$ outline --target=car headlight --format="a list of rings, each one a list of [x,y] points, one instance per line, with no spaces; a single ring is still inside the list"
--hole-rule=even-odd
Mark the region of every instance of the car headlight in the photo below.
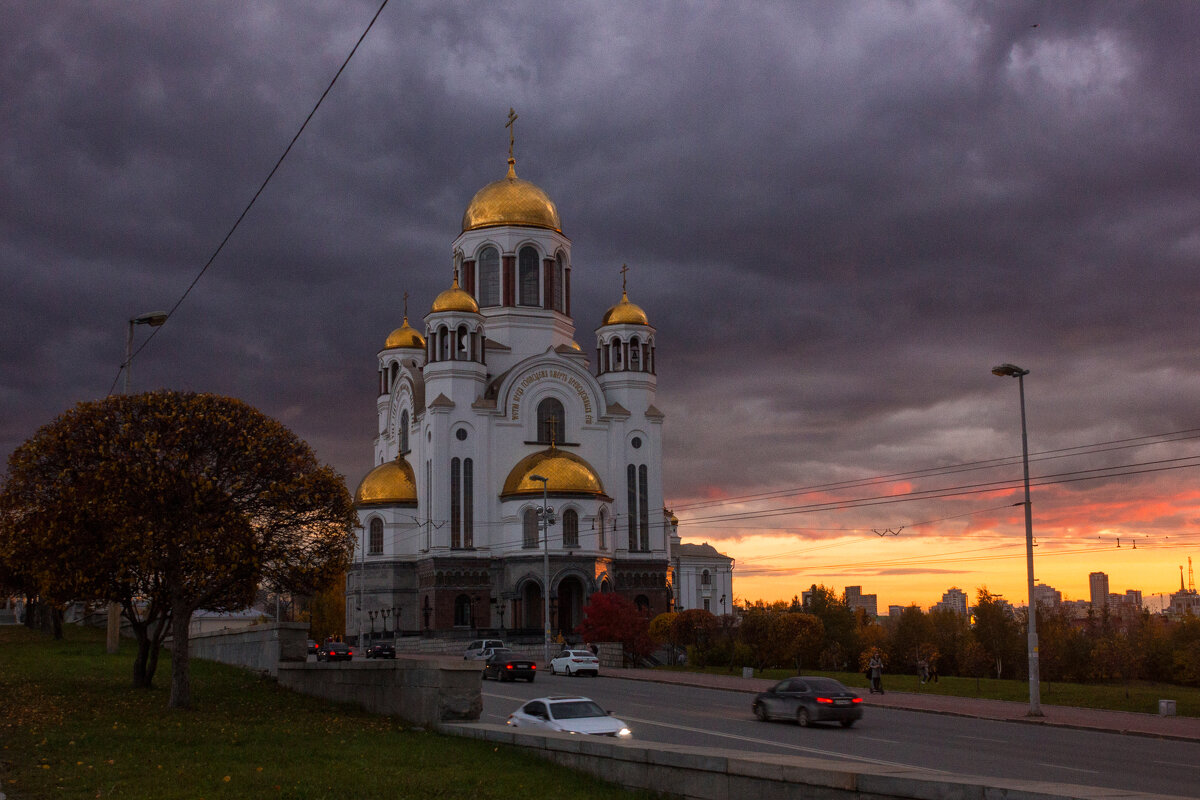
[[[624,726],[619,732],[618,730],[617,736],[623,738],[632,736],[631,730]]]

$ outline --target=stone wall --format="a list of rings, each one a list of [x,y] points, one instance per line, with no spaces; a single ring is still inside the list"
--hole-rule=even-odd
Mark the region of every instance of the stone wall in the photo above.
[[[308,623],[269,623],[235,629],[193,634],[189,636],[189,653],[191,657],[239,666],[276,675],[281,662],[304,662],[307,658],[306,645],[309,627]]]
[[[333,701],[354,704],[374,713],[396,716],[416,724],[433,727],[446,722],[479,720],[482,710],[480,662],[433,656],[399,656],[394,660],[385,660],[324,663],[284,663],[278,665],[279,684],[301,693]]]

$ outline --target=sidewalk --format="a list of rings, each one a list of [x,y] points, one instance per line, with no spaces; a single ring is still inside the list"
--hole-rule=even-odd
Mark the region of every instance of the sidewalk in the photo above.
[[[1007,701],[890,691],[881,695],[863,694],[864,703],[868,705],[915,711],[1079,729],[1112,732],[1200,742],[1200,719],[1188,717],[1167,717],[1150,714],[1048,705],[1042,705],[1043,717],[1027,717],[1028,704]],[[766,690],[778,681],[770,679],[646,669],[608,670],[607,675],[626,679],[694,686],[755,694]]]

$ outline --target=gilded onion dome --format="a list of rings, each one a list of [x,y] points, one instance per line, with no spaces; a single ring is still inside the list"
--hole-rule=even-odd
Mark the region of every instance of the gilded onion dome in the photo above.
[[[386,350],[392,348],[424,349],[426,345],[424,337],[416,330],[410,326],[406,314],[402,326],[396,329],[388,336],[384,346]]]
[[[581,494],[606,497],[601,481],[595,470],[582,458],[552,446],[545,450],[530,454],[517,463],[506,479],[501,494],[502,498],[517,496],[543,496],[543,486],[541,482],[532,478],[535,474],[547,478],[546,491],[552,494]]]
[[[627,294],[623,289],[621,301],[607,310],[602,319],[602,325],[631,324],[649,326],[648,317],[643,309],[629,301]]]
[[[361,481],[355,493],[355,505],[363,506],[405,504],[414,505],[418,502],[414,471],[403,457],[398,457],[394,460],[386,462],[371,470]]]
[[[561,233],[561,223],[556,205],[541,188],[530,182],[517,178],[515,171],[515,160],[510,157],[508,161],[508,172],[505,178],[486,185],[474,195],[463,216],[462,232],[484,228],[509,225],[551,229]]]
[[[460,312],[479,313],[479,305],[471,295],[459,287],[457,273],[456,271],[451,287],[439,294],[432,304],[431,313],[444,312]]]

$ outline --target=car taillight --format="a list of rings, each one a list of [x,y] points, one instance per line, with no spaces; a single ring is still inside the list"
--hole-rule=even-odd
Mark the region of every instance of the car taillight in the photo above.
[[[505,668],[510,670],[513,668],[512,664],[507,664],[506,663]]]
[[[354,652],[353,650],[348,650],[347,652],[349,656],[353,656]]]
[[[858,704],[863,702],[862,698],[858,697],[854,697],[851,703]]]
[[[821,697],[817,697],[815,702],[822,704],[832,704],[833,702],[831,698]]]
[[[529,665],[531,670],[536,670],[536,664]]]

